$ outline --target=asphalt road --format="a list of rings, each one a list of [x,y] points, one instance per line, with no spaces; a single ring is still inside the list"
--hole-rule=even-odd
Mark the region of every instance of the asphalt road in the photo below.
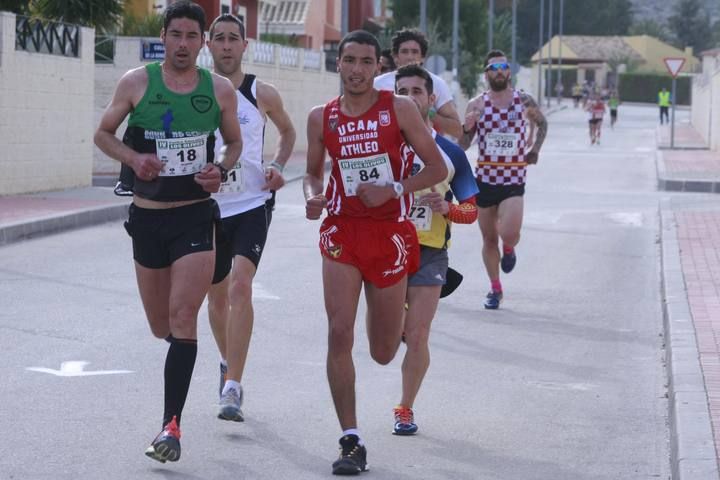
[[[655,109],[621,105],[618,128],[611,132],[606,123],[601,146],[589,147],[584,113],[571,108],[551,116],[549,137],[538,166],[530,167],[525,222],[516,270],[504,278],[505,300],[500,311],[488,312],[481,307],[488,284],[481,261],[479,227],[456,225],[450,263],[466,276],[461,288],[441,303],[431,337],[432,364],[415,407],[420,433],[411,439],[392,436],[392,407],[399,401],[401,352],[389,366],[381,367],[371,362],[362,320],[358,322],[355,348],[359,421],[368,449],[370,471],[362,477],[384,479],[550,480],[667,479],[669,475],[669,439],[663,349],[658,236],[658,202],[664,194],[655,191]],[[176,464],[158,464],[142,454],[159,429],[162,412],[162,372],[167,344],[151,338],[136,290],[130,240],[118,222],[0,247],[0,479],[327,479],[336,454],[339,431],[325,377],[326,328],[317,244],[319,223],[306,221],[299,181],[282,189],[255,288],[256,324],[244,383],[246,423],[236,424],[215,419],[218,359],[204,310],[200,318],[199,355],[183,420],[182,459]]]

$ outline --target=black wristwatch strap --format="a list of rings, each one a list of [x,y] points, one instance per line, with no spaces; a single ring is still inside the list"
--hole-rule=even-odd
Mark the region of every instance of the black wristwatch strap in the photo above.
[[[221,175],[221,182],[226,182],[228,179],[228,170],[220,163],[215,163],[215,165],[219,168]]]

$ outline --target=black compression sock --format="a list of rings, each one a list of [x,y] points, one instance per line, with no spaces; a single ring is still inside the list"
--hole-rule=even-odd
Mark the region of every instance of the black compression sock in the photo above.
[[[188,392],[197,354],[197,339],[178,339],[170,336],[170,344],[165,362],[164,377],[165,384],[164,405],[163,428],[175,415],[178,425],[180,424],[181,416]]]

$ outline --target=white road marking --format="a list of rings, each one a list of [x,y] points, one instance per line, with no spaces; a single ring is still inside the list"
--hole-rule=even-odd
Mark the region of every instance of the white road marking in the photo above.
[[[616,213],[612,213],[607,215],[608,218],[614,222],[635,227],[643,227],[643,214],[640,212],[618,212]]]
[[[27,370],[43,373],[48,373],[56,376],[65,377],[89,376],[104,375],[119,374],[134,373],[129,370],[108,370],[88,371],[84,371],[85,366],[89,364],[89,362],[83,361],[67,361],[61,363],[60,369],[58,370],[42,367],[28,367]]]
[[[563,390],[586,391],[597,389],[598,385],[587,383],[569,383],[549,382],[533,381],[529,381],[527,385],[534,386],[540,388],[552,390]]]

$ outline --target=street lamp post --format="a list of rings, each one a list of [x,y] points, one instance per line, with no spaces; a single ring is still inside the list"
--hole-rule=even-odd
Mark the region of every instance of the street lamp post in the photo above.
[[[420,0],[420,29],[423,33],[427,34],[427,0]]]
[[[489,6],[488,11],[488,50],[493,50],[494,24],[494,0],[489,0],[488,5]]]
[[[537,101],[538,105],[541,105],[542,97],[543,73],[542,63],[543,61],[543,52],[542,54],[544,36],[543,32],[544,24],[544,0],[540,0],[539,28],[538,65],[538,84]]]
[[[563,31],[564,15],[564,0],[560,0],[560,9],[559,16],[560,14],[559,23],[559,51],[558,55],[559,57],[559,61],[558,80],[562,85],[562,72],[563,74],[562,65],[563,61],[562,52]]]
[[[549,108],[554,87],[553,82],[553,77],[552,68],[553,64],[552,51],[553,11],[553,0],[549,0],[548,15],[548,79],[547,84],[548,90],[546,98],[547,98],[547,105]]]
[[[516,37],[517,29],[516,25],[517,19],[517,0],[512,0],[512,12],[511,35],[511,71],[513,75],[512,77],[513,81],[515,80],[516,60]]]
[[[458,77],[459,57],[459,47],[458,43],[459,35],[459,0],[453,0],[453,17],[452,40],[452,66],[453,82],[457,82]]]

